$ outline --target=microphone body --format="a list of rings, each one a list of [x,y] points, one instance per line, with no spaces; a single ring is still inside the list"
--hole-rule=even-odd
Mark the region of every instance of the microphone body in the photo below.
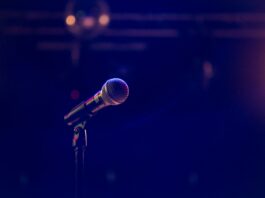
[[[71,110],[69,113],[64,116],[64,119],[68,126],[74,126],[79,124],[92,117],[95,113],[104,108],[108,106],[112,106],[121,104],[122,103],[128,98],[129,92],[129,88],[127,84],[122,80],[117,78],[113,78],[113,79],[108,80],[103,86],[101,90],[97,92],[94,96],[82,102]]]

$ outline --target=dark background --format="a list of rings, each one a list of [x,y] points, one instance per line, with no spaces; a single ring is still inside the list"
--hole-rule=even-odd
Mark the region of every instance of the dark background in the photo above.
[[[265,37],[250,37],[216,38],[207,33],[213,27],[227,28],[227,24],[162,23],[158,27],[182,27],[180,38],[108,38],[111,42],[139,41],[148,43],[148,48],[143,51],[118,50],[102,51],[91,50],[89,46],[95,41],[103,41],[107,38],[98,37],[93,40],[82,41],[80,60],[78,66],[73,66],[70,51],[45,51],[36,49],[36,43],[44,39],[66,41],[74,39],[70,34],[59,38],[51,36],[11,35],[0,32],[0,96],[1,106],[0,121],[0,197],[6,198],[21,197],[73,197],[73,152],[71,146],[72,131],[64,124],[63,115],[76,104],[97,92],[107,79],[117,77],[124,79],[130,85],[130,96],[124,105],[104,109],[88,123],[89,140],[86,165],[87,170],[86,185],[88,197],[102,198],[107,197],[175,197],[188,198],[193,197],[230,198],[261,198],[265,196],[265,179],[264,114],[265,94],[264,71]],[[231,1],[227,0],[219,1],[176,1],[170,0],[146,1],[121,1],[107,0],[111,12],[128,13],[171,13],[175,14],[226,13],[261,13],[265,11],[265,3],[261,1]],[[11,0],[0,2],[0,11],[52,11],[64,12],[67,1],[33,0]],[[2,16],[0,21],[1,29],[10,24],[33,26],[37,24],[22,22],[18,19],[9,20]],[[264,24],[254,24],[229,24],[229,28],[235,28],[240,32],[242,27],[262,30]],[[208,62],[212,65],[213,76],[210,80],[205,78],[203,66]],[[80,97],[74,101],[70,96],[73,90],[80,91]],[[134,26],[133,22],[123,23],[117,27]],[[57,25],[64,27],[63,18]],[[143,22],[142,26],[149,27],[149,22]],[[42,21],[42,25],[50,25],[50,22]],[[189,34],[190,30],[196,34]]]

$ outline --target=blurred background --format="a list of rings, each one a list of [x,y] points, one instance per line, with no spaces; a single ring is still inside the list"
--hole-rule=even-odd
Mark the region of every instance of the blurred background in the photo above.
[[[130,96],[124,105],[104,109],[88,123],[88,147],[86,155],[86,184],[87,197],[96,198],[132,198],[137,197],[200,198],[265,198],[265,77],[265,2],[260,0],[224,0],[220,1],[194,0],[179,1],[175,0],[128,0],[124,1],[110,0],[57,0],[23,0],[1,0],[0,5],[0,92],[1,109],[0,142],[0,197],[6,198],[21,197],[34,198],[73,197],[74,169],[73,151],[71,146],[72,132],[64,123],[63,116],[74,106],[97,92],[108,78],[118,77],[123,79],[130,85]]]

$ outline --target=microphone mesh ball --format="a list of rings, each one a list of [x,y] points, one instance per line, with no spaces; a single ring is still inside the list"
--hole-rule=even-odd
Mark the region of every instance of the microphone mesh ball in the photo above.
[[[104,102],[108,104],[109,105],[118,105],[124,102],[125,102],[129,95],[129,88],[125,81],[121,80],[123,79],[116,78],[114,78],[109,80],[103,85],[102,90],[102,95]]]

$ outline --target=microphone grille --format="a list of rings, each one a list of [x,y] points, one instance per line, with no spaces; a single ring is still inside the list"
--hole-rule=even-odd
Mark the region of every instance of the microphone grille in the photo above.
[[[116,78],[114,78],[109,80],[103,85],[102,90],[102,95],[104,102],[108,104],[109,105],[118,105],[124,102],[125,102],[129,95],[129,88],[125,81],[121,80],[123,79]]]

